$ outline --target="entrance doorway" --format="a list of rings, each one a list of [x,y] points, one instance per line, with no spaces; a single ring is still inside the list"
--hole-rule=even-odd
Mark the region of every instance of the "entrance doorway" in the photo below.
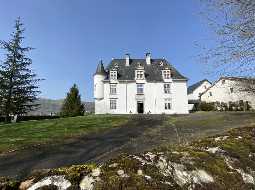
[[[137,112],[140,113],[144,113],[144,103],[142,102],[137,102]]]

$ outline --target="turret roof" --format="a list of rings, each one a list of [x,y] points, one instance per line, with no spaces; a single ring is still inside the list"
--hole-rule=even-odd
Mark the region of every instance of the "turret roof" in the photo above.
[[[101,60],[97,67],[95,74],[101,74],[106,75],[106,72],[104,68],[103,63]]]

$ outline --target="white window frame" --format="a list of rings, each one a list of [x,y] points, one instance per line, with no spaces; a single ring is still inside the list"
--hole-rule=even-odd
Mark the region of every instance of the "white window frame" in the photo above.
[[[170,99],[165,99],[164,106],[165,110],[171,110],[172,108],[172,100]]]
[[[143,80],[145,78],[144,74],[144,70],[136,70],[135,76],[136,78],[136,80]]]
[[[137,94],[144,94],[144,84],[137,84]]]
[[[117,80],[117,71],[110,71],[110,80]]]
[[[164,93],[167,94],[171,94],[171,83],[164,83]]]
[[[110,94],[112,95],[116,95],[117,93],[117,84],[110,84]]]
[[[169,69],[167,70],[162,70],[163,79],[170,79],[171,77],[171,70]]]
[[[117,99],[110,99],[110,110],[116,110],[117,108]]]

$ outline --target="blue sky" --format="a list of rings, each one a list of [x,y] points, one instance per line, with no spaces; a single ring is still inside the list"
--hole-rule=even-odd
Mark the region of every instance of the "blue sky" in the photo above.
[[[8,40],[13,28],[14,21],[19,15],[26,26],[25,37],[25,43],[35,48],[30,55],[33,60],[33,68],[40,77],[46,79],[41,84],[42,97],[55,99],[64,98],[67,92],[74,82],[78,84],[83,100],[89,101],[93,100],[93,74],[100,59],[107,65],[110,61],[112,57],[117,58],[124,57],[124,53],[130,53],[132,58],[143,58],[146,52],[152,52],[152,58],[160,58],[164,57],[170,61],[181,73],[190,79],[189,84],[205,78],[212,79],[205,74],[206,68],[198,61],[196,57],[200,51],[195,44],[208,37],[209,33],[206,25],[199,15],[200,5],[198,0],[103,0],[42,0],[38,1],[32,0],[0,0],[0,40]],[[0,59],[4,58],[1,53]]]

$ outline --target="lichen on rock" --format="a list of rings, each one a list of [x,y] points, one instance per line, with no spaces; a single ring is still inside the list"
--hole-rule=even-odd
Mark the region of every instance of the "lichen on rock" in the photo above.
[[[70,181],[66,180],[65,177],[66,176],[48,176],[50,177],[46,177],[32,185],[32,186],[27,189],[30,190],[36,190],[45,186],[53,185],[57,187],[60,190],[65,190],[71,186],[71,185]]]

